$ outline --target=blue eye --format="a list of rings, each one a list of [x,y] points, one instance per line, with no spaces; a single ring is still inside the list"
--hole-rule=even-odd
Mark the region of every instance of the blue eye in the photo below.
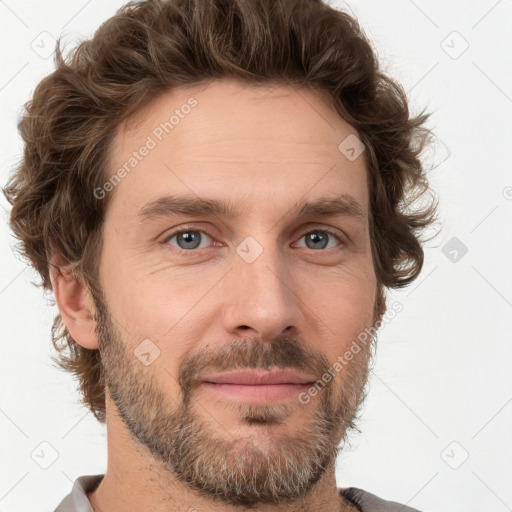
[[[340,244],[341,242],[339,236],[329,230],[314,230],[303,234],[300,238],[305,238],[306,242],[306,248],[314,250],[330,249],[336,246],[336,245],[328,247],[329,243],[329,238],[334,239]]]
[[[204,236],[211,238],[210,236],[203,231],[197,230],[183,230],[174,233],[164,241],[168,243],[175,238],[178,245],[177,249],[188,251],[196,249],[201,248],[200,245]]]
[[[178,251],[189,252],[198,249],[208,248],[208,238],[211,243],[212,237],[203,231],[191,229],[181,229],[168,236],[163,243],[174,246]],[[317,251],[325,249],[330,249],[338,245],[342,245],[342,240],[338,234],[328,229],[311,230],[301,235],[299,240],[305,238],[306,243],[305,248]],[[333,245],[329,240],[334,240],[339,243]]]

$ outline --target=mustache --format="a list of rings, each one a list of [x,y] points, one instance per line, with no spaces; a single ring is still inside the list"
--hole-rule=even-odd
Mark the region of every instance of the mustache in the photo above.
[[[311,349],[295,338],[283,335],[276,338],[269,344],[265,344],[258,340],[246,338],[224,345],[211,352],[200,351],[189,354],[183,361],[180,367],[178,378],[178,383],[186,395],[199,383],[203,374],[215,372],[216,373],[244,369],[253,369],[268,370],[275,368],[294,370],[312,374],[320,378],[329,367],[329,361],[324,355]]]

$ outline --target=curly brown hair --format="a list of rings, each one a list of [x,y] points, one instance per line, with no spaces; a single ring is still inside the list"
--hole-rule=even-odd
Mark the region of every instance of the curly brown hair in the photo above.
[[[284,83],[297,88],[312,88],[329,96],[340,115],[355,128],[366,147],[365,156],[369,179],[370,225],[373,259],[382,302],[384,288],[400,288],[414,281],[423,266],[423,230],[436,220],[436,204],[433,198],[412,209],[418,198],[431,191],[419,156],[432,138],[425,124],[428,114],[410,116],[406,95],[402,86],[381,71],[375,52],[355,19],[319,0],[150,0],[129,2],[99,27],[91,39],[83,41],[64,59],[58,39],[54,58],[56,69],[38,84],[31,100],[27,102],[18,127],[24,142],[23,158],[3,190],[12,207],[9,224],[20,243],[18,249],[42,278],[38,286],[52,290],[49,271],[53,255],[59,253],[70,263],[65,269],[89,287],[94,298],[101,298],[98,273],[103,221],[112,193],[100,201],[93,193],[111,172],[108,156],[116,129],[127,118],[150,103],[157,95],[175,88],[233,76],[250,84]],[[85,349],[72,339],[60,315],[55,316],[51,339],[59,355],[53,360],[77,377],[83,402],[101,423],[105,421],[105,389],[99,350]]]

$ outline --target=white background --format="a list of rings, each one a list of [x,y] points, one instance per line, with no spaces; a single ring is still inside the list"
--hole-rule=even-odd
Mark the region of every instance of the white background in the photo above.
[[[337,482],[340,487],[357,486],[375,494],[426,511],[512,511],[512,388],[511,384],[512,270],[512,180],[511,165],[512,121],[512,0],[486,1],[367,0],[334,5],[354,12],[374,43],[385,69],[403,83],[415,114],[425,106],[433,113],[430,125],[438,136],[438,149],[431,159],[438,164],[430,178],[441,200],[442,233],[426,249],[426,264],[420,277],[408,289],[390,294],[390,301],[399,300],[404,310],[380,332],[376,366],[360,425],[362,433],[351,436],[351,445],[338,460]],[[78,402],[73,378],[52,367],[50,328],[54,312],[40,290],[31,284],[37,277],[13,252],[14,240],[7,228],[8,203],[2,195],[0,302],[2,337],[0,364],[0,511],[52,511],[79,475],[103,473],[106,467],[106,438],[104,430]],[[115,0],[0,1],[0,74],[1,186],[21,156],[22,146],[16,127],[17,117],[39,81],[53,69],[52,57],[42,58],[30,47],[43,31],[56,38],[63,33],[71,48],[78,37],[87,37],[124,2]],[[455,236],[469,249],[454,263],[441,250]],[[41,469],[31,457],[33,449],[51,461],[52,450],[41,442],[50,443],[59,456],[48,469]]]

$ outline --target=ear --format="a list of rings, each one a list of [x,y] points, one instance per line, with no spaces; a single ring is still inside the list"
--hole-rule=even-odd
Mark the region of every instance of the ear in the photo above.
[[[60,254],[56,252],[51,259],[50,268],[50,277],[55,298],[62,318],[72,338],[81,346],[88,349],[97,349],[99,345],[95,330],[96,323],[94,320],[94,302],[87,286],[64,269],[69,262]]]

